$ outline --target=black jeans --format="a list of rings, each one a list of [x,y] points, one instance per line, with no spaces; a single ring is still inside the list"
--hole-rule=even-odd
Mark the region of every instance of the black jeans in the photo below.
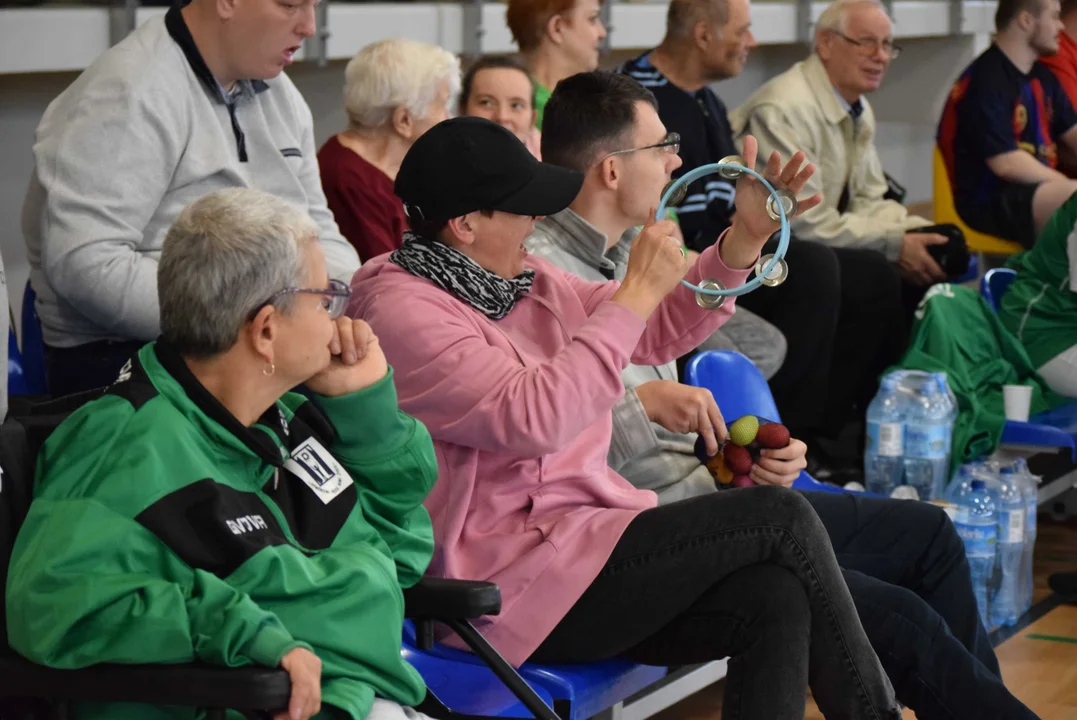
[[[49,394],[58,397],[110,385],[115,382],[121,369],[146,343],[134,341],[128,342],[100,341],[67,348],[45,346],[46,374]]]
[[[785,363],[770,381],[770,388],[784,422],[797,437],[836,436],[848,422],[861,417],[877,388],[880,373],[900,358],[908,342],[908,320],[903,308],[902,284],[897,268],[876,250],[828,247],[818,243],[793,238],[786,256],[790,271],[786,282],[774,288],[763,288],[738,298],[736,303],[774,324],[786,336],[788,349]],[[763,254],[775,252],[778,241],[772,239],[763,247]]]
[[[768,382],[783,421],[798,437],[810,436],[822,426],[826,412],[831,361],[841,306],[840,270],[834,251],[823,245],[793,238],[790,243],[786,256],[790,274],[784,284],[774,287],[764,287],[737,298],[737,306],[747,309],[765,319],[781,331],[787,340],[787,353],[783,365]],[[762,254],[774,253],[777,248],[777,239],[772,239],[763,247]]]
[[[943,510],[929,503],[874,498],[845,494],[806,492],[806,496],[825,526],[865,630],[890,679],[901,702],[914,710],[919,720],[951,720],[961,718],[1035,718],[1034,714],[1008,692],[1001,680],[999,665],[978,614],[963,543]]]
[[[772,720],[803,718],[808,684],[824,714],[830,719],[900,718],[891,686],[861,626],[822,523],[806,500],[797,491],[769,486],[714,493],[647,510],[631,522],[599,575],[531,658],[542,662],[588,662],[617,656],[654,665],[679,665],[731,657],[725,693],[724,718]]]
[[[903,305],[903,285],[897,266],[876,250],[855,248],[834,248],[840,270],[841,307],[829,375],[827,411],[823,426],[830,432],[839,432],[844,424],[854,418],[862,419],[868,405],[878,389],[879,378],[883,371],[898,361],[908,345],[909,323]]]

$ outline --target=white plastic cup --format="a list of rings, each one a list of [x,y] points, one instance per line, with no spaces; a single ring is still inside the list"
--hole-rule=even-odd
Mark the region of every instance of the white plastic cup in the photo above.
[[[1005,385],[1003,389],[1004,401],[1004,411],[1007,420],[1018,422],[1027,422],[1029,418],[1033,387],[1024,385]]]

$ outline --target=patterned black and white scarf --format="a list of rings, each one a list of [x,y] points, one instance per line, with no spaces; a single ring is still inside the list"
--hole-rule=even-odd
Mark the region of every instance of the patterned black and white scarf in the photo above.
[[[512,310],[517,300],[531,289],[535,273],[529,269],[512,279],[505,279],[483,268],[465,255],[441,242],[427,240],[411,232],[406,232],[403,239],[403,246],[392,253],[389,260],[415,276],[426,279],[470,305],[494,321],[503,318]]]

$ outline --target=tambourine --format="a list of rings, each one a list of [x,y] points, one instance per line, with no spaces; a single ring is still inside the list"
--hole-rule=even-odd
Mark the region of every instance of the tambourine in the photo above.
[[[799,203],[793,193],[786,189],[776,189],[759,173],[743,164],[743,159],[738,156],[727,156],[717,163],[704,165],[685,174],[666,187],[656,212],[656,218],[663,219],[667,208],[679,205],[686,195],[688,185],[700,178],[715,174],[734,181],[746,173],[760,181],[770,194],[766,204],[766,211],[773,220],[780,223],[779,245],[776,252],[761,257],[754,269],[756,276],[741,286],[731,289],[726,288],[720,281],[713,279],[703,279],[698,287],[682,279],[681,283],[695,292],[697,302],[702,308],[715,309],[722,306],[726,296],[738,296],[753,291],[762,285],[771,287],[782,284],[788,276],[788,266],[784,260],[790,239],[789,217],[796,214]]]

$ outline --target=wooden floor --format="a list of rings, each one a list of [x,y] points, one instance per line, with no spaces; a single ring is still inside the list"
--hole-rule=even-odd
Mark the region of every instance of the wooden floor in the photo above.
[[[1056,608],[1000,645],[996,650],[1006,684],[1017,697],[1044,720],[1077,720],[1077,606],[1062,606]],[[1057,524],[1041,513],[1035,555],[1035,581],[1034,604],[1052,597],[1046,579],[1051,573],[1062,571],[1077,571],[1077,519]],[[723,683],[718,682],[657,715],[657,720],[718,720],[721,716]],[[824,720],[824,716],[809,699],[805,720]],[[916,717],[912,711],[906,709],[904,717],[908,720]]]

